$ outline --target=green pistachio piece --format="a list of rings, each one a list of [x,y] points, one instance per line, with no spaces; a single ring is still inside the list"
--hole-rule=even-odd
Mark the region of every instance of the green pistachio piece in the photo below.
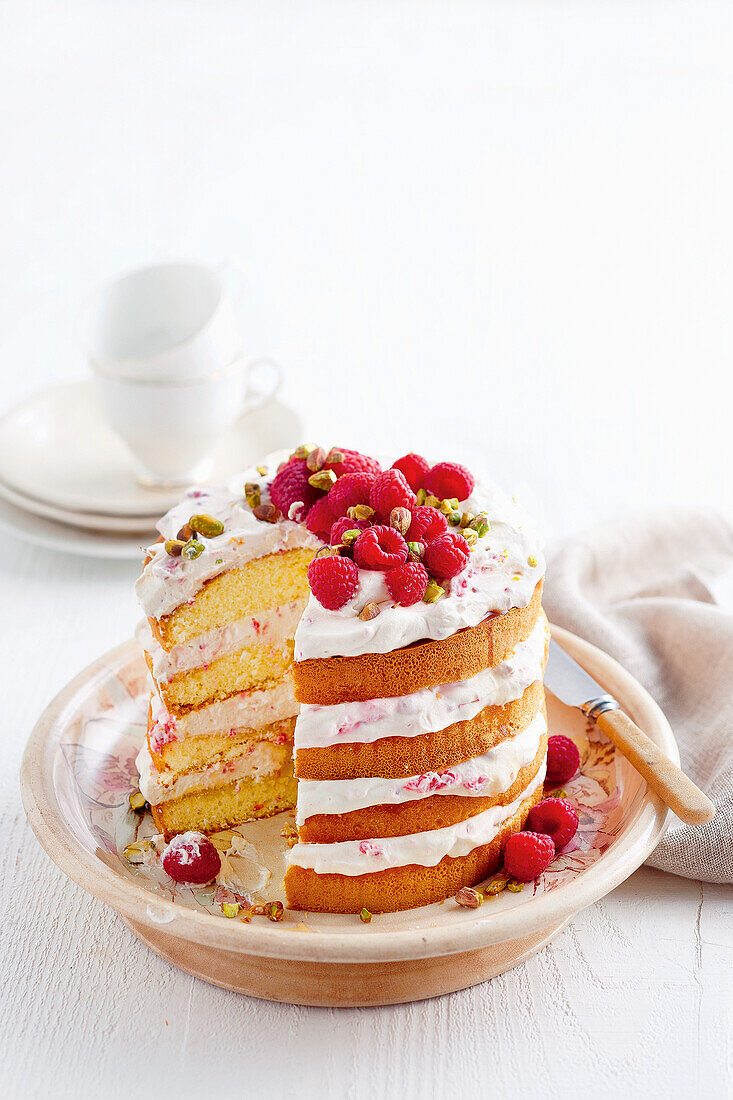
[[[208,514],[199,514],[190,516],[189,523],[192,531],[202,535],[207,538],[212,538],[222,534],[224,527],[223,522]]]

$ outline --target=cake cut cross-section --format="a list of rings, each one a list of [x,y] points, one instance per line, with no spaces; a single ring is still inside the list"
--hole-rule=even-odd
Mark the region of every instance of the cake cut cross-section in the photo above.
[[[218,489],[192,489],[158,524],[160,539],[150,547],[136,590],[146,618],[137,631],[152,678],[147,738],[138,758],[141,789],[165,838],[191,830],[210,833],[294,808],[298,838],[287,853],[286,893],[291,909],[350,913],[395,911],[440,901],[494,873],[507,841],[543,796],[548,737],[542,681],[550,633],[541,605],[544,560],[537,537],[516,503],[454,462],[431,464],[411,454],[390,465],[344,448],[303,448],[271,456]]]

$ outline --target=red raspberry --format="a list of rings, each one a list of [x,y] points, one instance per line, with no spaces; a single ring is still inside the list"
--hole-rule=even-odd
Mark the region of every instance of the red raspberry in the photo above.
[[[456,463],[442,462],[432,467],[425,477],[424,486],[427,492],[441,499],[450,498],[456,498],[460,501],[466,500],[474,489],[475,479],[468,469]]]
[[[580,760],[578,748],[570,738],[562,735],[549,736],[548,745],[546,782],[551,784],[562,783],[572,778],[578,771]]]
[[[375,481],[375,475],[363,472],[344,474],[328,492],[328,500],[335,517],[345,515],[349,507],[369,504],[370,491]]]
[[[393,463],[392,468],[401,471],[410,486],[416,493],[424,484],[425,476],[430,468],[430,465],[425,458],[420,455],[413,453],[409,453]]]
[[[410,509],[415,505],[416,501],[415,493],[411,489],[404,476],[399,470],[390,469],[380,474],[372,485],[369,502],[371,506],[383,520],[388,521],[393,509],[397,507],[404,507]]]
[[[555,855],[555,848],[552,838],[544,834],[522,831],[511,835],[504,850],[504,869],[507,874],[522,882],[528,882],[538,877],[551,863]]]
[[[338,478],[349,473],[364,472],[376,475],[381,472],[381,465],[377,460],[371,457],[349,449],[339,447],[334,449],[339,450],[344,456],[343,461],[339,463],[333,463],[325,462],[324,469],[332,469]]]
[[[408,562],[389,570],[386,574],[386,583],[391,596],[398,603],[403,606],[410,606],[421,601],[425,593],[428,581],[428,574],[423,565],[417,562]]]
[[[221,867],[221,859],[219,853],[210,840],[204,834],[194,831],[188,831],[174,837],[164,850],[162,856],[162,864],[165,871],[176,882],[200,885],[210,882],[218,873]]]
[[[429,573],[433,576],[440,579],[449,579],[455,576],[463,570],[468,562],[470,551],[467,543],[463,536],[454,531],[446,531],[445,533],[433,539],[427,544],[423,557],[423,561]]]
[[[344,533],[349,530],[364,530],[368,525],[368,521],[364,520],[352,520],[345,516],[342,516],[335,520],[331,528],[330,535],[330,545],[335,546],[341,544]]]
[[[305,522],[309,531],[321,538],[324,542],[328,542],[335,516],[330,506],[330,493],[328,497],[320,497],[309,510]]]
[[[321,495],[318,490],[309,485],[308,480],[311,474],[307,467],[305,460],[291,458],[278,472],[270,485],[270,495],[273,504],[288,518],[291,506],[298,501],[302,502],[304,507],[296,518],[299,522],[303,522],[308,511]]]
[[[313,559],[308,568],[308,578],[312,592],[324,608],[331,610],[337,610],[346,604],[356,593],[359,581],[358,568],[350,558],[333,556],[322,556]]]
[[[408,551],[406,542],[395,528],[379,525],[369,527],[359,536],[354,545],[354,560],[359,567],[365,569],[386,571],[404,563],[407,559]]]
[[[446,517],[435,508],[427,506],[418,506],[412,509],[412,521],[406,536],[408,541],[420,541],[426,543],[446,532],[448,528]]]
[[[524,828],[530,832],[544,834],[550,836],[553,840],[556,852],[565,847],[577,832],[578,826],[578,816],[575,809],[568,799],[562,798],[549,798],[532,808],[529,814]]]

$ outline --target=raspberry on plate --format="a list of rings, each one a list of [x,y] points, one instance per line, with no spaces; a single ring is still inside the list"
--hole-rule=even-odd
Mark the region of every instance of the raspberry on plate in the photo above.
[[[562,798],[547,798],[531,809],[525,825],[526,830],[535,833],[545,834],[551,837],[554,843],[556,852],[565,847],[577,832],[578,826],[578,816],[575,809],[568,799]]]
[[[430,468],[430,465],[424,457],[415,453],[409,453],[394,462],[392,468],[397,469],[403,474],[410,487],[416,492],[423,487],[426,474]]]
[[[335,520],[331,528],[329,541],[332,546],[336,546],[341,544],[344,533],[349,530],[364,530],[368,525],[368,521],[364,520],[351,520],[346,516],[342,516]]]
[[[580,760],[579,750],[571,739],[563,735],[554,735],[549,737],[548,745],[546,783],[554,784],[566,782],[576,774],[579,768]]]
[[[197,831],[188,831],[174,837],[163,851],[162,858],[163,869],[175,882],[202,885],[214,879],[221,867],[221,859],[219,853],[207,836]]]
[[[386,523],[394,508],[402,507],[410,509],[416,504],[415,494],[400,471],[395,469],[390,469],[378,475],[371,488],[369,504]]]
[[[381,525],[370,526],[363,531],[354,544],[354,560],[360,568],[372,570],[389,570],[405,562],[408,554],[408,548],[405,540],[396,529]]]
[[[441,579],[449,579],[455,576],[464,569],[468,561],[470,553],[468,545],[463,536],[454,531],[446,531],[445,533],[433,539],[427,544],[423,557],[423,561],[428,571],[433,577]]]
[[[331,528],[335,520],[335,516],[330,506],[330,494],[317,500],[309,510],[306,519],[306,528],[325,542],[329,540]]]
[[[277,473],[270,485],[270,495],[272,502],[285,517],[289,517],[290,507],[297,502],[302,502],[303,506],[302,513],[295,517],[301,522],[305,519],[307,512],[322,494],[307,482],[312,473],[308,468],[304,459],[291,458]]]
[[[344,606],[357,592],[359,580],[357,565],[350,558],[337,556],[321,556],[313,559],[308,568],[308,578],[313,594],[323,607],[329,610],[337,610]]]
[[[363,472],[347,473],[339,478],[328,493],[328,501],[335,517],[346,515],[348,508],[358,505],[369,505],[371,487],[376,479],[374,474]]]
[[[338,478],[350,473],[364,472],[376,475],[381,472],[381,464],[374,458],[346,448],[338,447],[332,449],[343,454],[343,461],[335,463],[327,460],[324,464],[324,469],[332,469]]]
[[[537,878],[551,863],[555,855],[555,846],[551,837],[545,834],[523,831],[511,835],[504,850],[504,871],[521,882],[528,882]]]
[[[420,541],[426,543],[442,534],[448,530],[447,520],[444,514],[432,507],[423,505],[412,508],[412,520],[406,536],[408,541]]]
[[[450,498],[456,498],[460,501],[464,501],[469,497],[475,486],[475,479],[467,468],[457,463],[443,462],[432,467],[425,476],[424,487],[427,492],[441,499]]]
[[[410,606],[421,601],[426,591],[428,580],[428,574],[423,565],[417,562],[408,562],[389,570],[386,574],[386,583],[391,596],[398,603],[403,606]]]

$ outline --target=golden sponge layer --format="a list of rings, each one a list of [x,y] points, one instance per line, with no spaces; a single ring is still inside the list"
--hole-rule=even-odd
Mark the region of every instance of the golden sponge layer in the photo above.
[[[269,555],[250,561],[240,568],[228,571],[206,582],[193,601],[183,605],[161,620],[149,619],[153,632],[165,649],[186,642],[202,633],[262,610],[267,610],[281,604],[308,597],[310,591],[307,576],[307,567],[314,554],[312,549],[297,549]]]
[[[294,807],[296,799],[296,783],[290,767],[284,767],[281,771],[255,779],[240,779],[224,786],[190,793],[178,799],[167,801],[151,808],[154,821],[167,840],[178,833],[192,830],[209,833],[233,827],[251,819],[268,817]]]
[[[293,640],[287,640],[282,646],[264,645],[260,643],[254,643],[215,659],[207,665],[181,673],[169,681],[159,683],[160,694],[168,707],[179,708],[195,706],[222,699],[234,693],[267,688],[280,679],[291,665],[293,656]]]
[[[281,720],[256,729],[248,728],[235,729],[228,733],[218,733],[186,738],[166,743],[156,752],[148,745],[154,763],[159,772],[170,771],[177,775],[196,770],[200,770],[217,762],[234,759],[241,755],[243,745],[249,742],[266,740],[276,743],[292,743],[295,721],[294,717]]]

